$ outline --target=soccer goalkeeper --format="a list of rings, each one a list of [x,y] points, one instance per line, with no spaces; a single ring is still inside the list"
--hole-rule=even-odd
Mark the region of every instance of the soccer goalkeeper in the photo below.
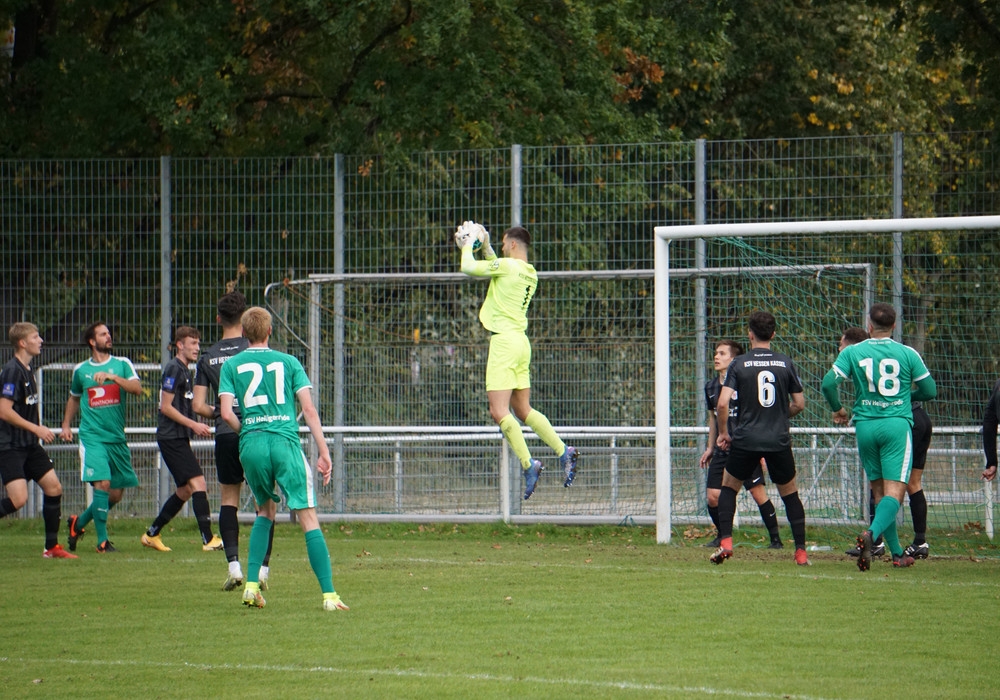
[[[521,462],[525,481],[524,500],[528,499],[534,492],[543,469],[541,461],[532,458],[517,418],[532,429],[559,457],[566,488],[572,484],[576,476],[577,449],[562,442],[545,415],[530,406],[530,373],[531,345],[526,333],[528,308],[537,287],[537,272],[528,262],[528,250],[531,240],[529,232],[521,227],[508,228],[503,234],[501,251],[505,257],[499,258],[491,246],[488,233],[481,225],[466,221],[456,232],[455,237],[462,250],[461,271],[469,276],[490,277],[490,284],[479,317],[484,327],[492,333],[486,371],[486,387],[490,413]],[[477,239],[482,241],[483,260],[476,260],[473,253],[473,244]]]

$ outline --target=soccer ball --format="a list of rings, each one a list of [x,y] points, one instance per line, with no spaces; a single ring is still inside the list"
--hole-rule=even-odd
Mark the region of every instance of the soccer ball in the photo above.
[[[463,248],[468,236],[473,236],[473,252],[479,251],[484,242],[483,227],[472,221],[465,221],[456,231],[454,237],[456,245],[459,249]]]

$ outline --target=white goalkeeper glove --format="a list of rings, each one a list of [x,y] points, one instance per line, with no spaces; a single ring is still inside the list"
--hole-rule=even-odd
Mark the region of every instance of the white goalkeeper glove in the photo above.
[[[465,221],[462,225],[457,228],[454,235],[454,240],[460,249],[472,244],[475,239],[475,232],[471,227],[473,222]]]
[[[497,256],[491,244],[490,234],[486,228],[479,224],[474,224],[477,228],[479,230],[482,242],[482,250],[484,258],[490,260],[496,258]]]

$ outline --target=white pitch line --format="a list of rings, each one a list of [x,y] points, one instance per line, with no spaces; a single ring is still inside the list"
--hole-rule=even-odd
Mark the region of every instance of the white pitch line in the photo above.
[[[47,665],[70,664],[85,666],[97,666],[142,667],[215,671],[222,670],[332,674],[368,676],[390,676],[394,677],[478,681],[501,683],[527,683],[556,686],[577,686],[599,689],[633,690],[675,694],[786,700],[834,700],[820,696],[742,690],[725,688],[678,686],[627,681],[595,681],[580,679],[557,679],[526,676],[520,677],[489,674],[460,674],[420,671],[412,669],[353,669],[321,666],[268,665],[264,664],[214,664],[183,662],[170,662],[139,660],[93,660],[56,658],[40,660],[11,657],[0,657],[0,663],[19,663],[35,665]]]

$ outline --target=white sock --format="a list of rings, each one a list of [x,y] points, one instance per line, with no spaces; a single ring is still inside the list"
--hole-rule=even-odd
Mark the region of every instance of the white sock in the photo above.
[[[269,575],[269,567],[262,565],[260,569],[259,576],[259,580],[264,580],[268,579]]]
[[[229,562],[229,574],[235,578],[243,578],[241,567],[239,561]]]

